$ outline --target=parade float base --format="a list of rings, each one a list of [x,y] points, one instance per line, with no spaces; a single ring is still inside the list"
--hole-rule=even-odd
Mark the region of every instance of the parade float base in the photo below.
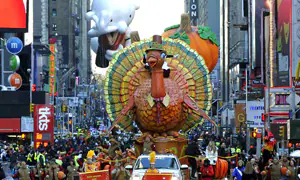
[[[188,140],[184,137],[180,137],[176,138],[169,136],[167,137],[157,137],[152,139],[152,141],[154,145],[155,151],[160,154],[172,153],[172,154],[176,155],[179,159],[181,164],[187,164],[187,159],[185,156],[185,151],[187,147],[188,143]],[[143,152],[143,140],[140,138],[136,138],[135,141],[135,147],[136,155],[138,156],[142,154]]]

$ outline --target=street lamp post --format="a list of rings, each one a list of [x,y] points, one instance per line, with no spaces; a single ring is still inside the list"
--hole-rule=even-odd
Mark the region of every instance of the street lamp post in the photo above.
[[[31,75],[29,76],[30,88],[30,107],[32,103],[32,82],[31,69],[27,69],[27,72]],[[30,117],[32,117],[32,113],[30,111]]]
[[[30,108],[28,109],[31,109],[32,99],[32,82],[31,69],[27,69],[27,72],[31,75],[29,75],[30,89],[30,100],[29,104]],[[32,143],[33,140],[33,133],[30,133],[30,137]],[[30,110],[30,118],[32,118],[32,113]]]
[[[245,70],[246,78],[245,76],[246,84],[245,89],[246,87],[245,96],[245,106],[246,122],[246,147],[247,153],[249,152],[250,148],[250,130],[249,125],[247,121],[248,121],[247,116],[248,100],[248,67],[247,65]]]

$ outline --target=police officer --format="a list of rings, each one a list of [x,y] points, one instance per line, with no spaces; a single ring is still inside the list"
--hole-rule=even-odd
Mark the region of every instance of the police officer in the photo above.
[[[43,168],[47,167],[46,166],[46,160],[45,156],[46,154],[46,150],[41,150],[41,151],[37,157],[37,161],[42,167]]]
[[[236,153],[236,149],[232,146],[230,149],[231,155],[234,155]]]
[[[31,166],[33,165],[33,160],[34,156],[33,158],[34,155],[32,150],[28,153],[27,158],[27,164]]]
[[[236,153],[239,154],[241,154],[241,149],[239,145],[238,145],[236,149]]]

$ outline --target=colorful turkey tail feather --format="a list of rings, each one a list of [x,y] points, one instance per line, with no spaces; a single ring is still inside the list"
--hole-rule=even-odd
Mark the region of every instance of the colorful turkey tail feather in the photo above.
[[[136,89],[142,82],[140,71],[145,71],[144,67],[143,58],[145,50],[151,46],[152,38],[136,42],[120,51],[116,53],[111,63],[107,72],[104,90],[106,99],[106,107],[109,118],[114,121],[128,102],[129,97],[133,95]],[[171,69],[170,78],[174,80],[184,92],[188,94],[206,114],[211,107],[212,93],[212,89],[209,76],[209,71],[202,57],[195,51],[190,48],[189,45],[180,40],[175,40],[167,38],[163,38],[162,45],[168,55],[172,55],[174,58],[166,58],[166,61]],[[186,106],[185,111],[187,119],[182,129],[184,132],[189,130],[203,121],[202,117]],[[120,128],[128,131],[133,128],[132,124],[134,120],[134,113],[130,112],[126,117],[125,115],[118,124]]]

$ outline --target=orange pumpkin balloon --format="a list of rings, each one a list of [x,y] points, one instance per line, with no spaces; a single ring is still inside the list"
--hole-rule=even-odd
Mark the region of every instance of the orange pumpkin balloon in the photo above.
[[[61,171],[59,171],[58,174],[58,179],[61,179],[65,178],[65,173]]]
[[[288,170],[288,168],[286,167],[282,167],[280,170],[282,175],[286,175]]]
[[[191,26],[190,23],[190,18],[188,14],[182,14],[181,19],[181,24],[179,25],[172,26],[168,28],[166,28],[164,34],[163,32],[162,37],[166,37],[174,39],[179,39],[184,41],[188,43],[191,48],[198,52],[198,54],[202,56],[204,59],[208,68],[209,72],[211,72],[217,64],[219,56],[219,52],[218,45],[215,34],[211,32],[209,28],[207,27],[201,27]]]
[[[222,159],[218,159],[216,163],[216,165],[214,171],[215,173],[214,178],[217,179],[222,179],[226,177],[228,169],[228,163],[227,161]]]

